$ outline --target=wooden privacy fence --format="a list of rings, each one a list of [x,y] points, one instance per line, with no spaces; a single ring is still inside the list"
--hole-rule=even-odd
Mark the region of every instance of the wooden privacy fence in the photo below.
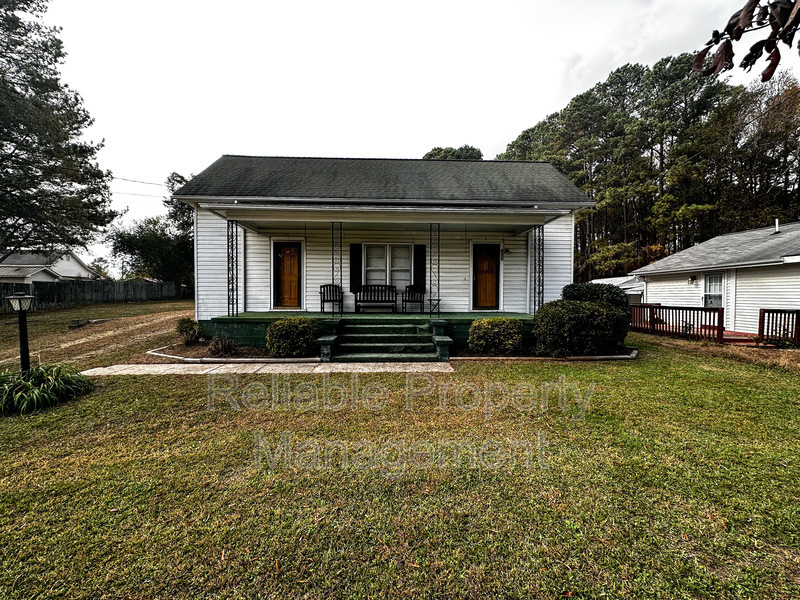
[[[707,340],[719,343],[723,343],[724,331],[724,308],[674,307],[664,306],[653,304],[632,304],[630,308],[631,314],[631,330],[656,335],[680,338],[692,340]]]
[[[800,310],[768,309],[761,309],[759,316],[759,332],[758,337],[763,342],[784,342],[789,341],[800,346]]]
[[[34,309],[53,309],[95,304],[180,299],[181,288],[173,282],[106,281],[102,281],[81,281],[35,282],[31,284],[0,283],[0,313],[9,313],[13,312],[5,297],[21,292],[35,296]]]

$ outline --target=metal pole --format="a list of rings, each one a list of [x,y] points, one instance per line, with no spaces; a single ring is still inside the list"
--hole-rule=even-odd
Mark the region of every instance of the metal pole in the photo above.
[[[30,371],[30,363],[27,324],[27,311],[18,311],[18,318],[19,339],[20,351],[20,359],[21,371],[24,373]]]

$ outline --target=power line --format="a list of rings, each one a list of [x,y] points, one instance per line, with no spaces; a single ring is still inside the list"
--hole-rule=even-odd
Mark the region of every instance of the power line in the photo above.
[[[114,176],[112,178],[115,180],[126,181],[126,182],[143,184],[148,185],[162,187],[166,187],[166,185],[162,183],[156,183],[143,181]]]
[[[163,196],[154,195],[146,194],[131,193],[123,192],[117,192],[112,190],[111,193],[114,195],[120,195],[137,196],[142,197],[157,198],[162,199],[165,197]]]

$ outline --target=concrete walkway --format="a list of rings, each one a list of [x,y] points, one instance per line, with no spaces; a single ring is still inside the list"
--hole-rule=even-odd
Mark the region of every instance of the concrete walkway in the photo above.
[[[260,364],[256,363],[202,364],[124,364],[86,370],[82,374],[91,377],[127,375],[196,375],[219,374],[281,374],[354,373],[451,373],[455,369],[448,363],[440,362],[418,363],[282,363]]]

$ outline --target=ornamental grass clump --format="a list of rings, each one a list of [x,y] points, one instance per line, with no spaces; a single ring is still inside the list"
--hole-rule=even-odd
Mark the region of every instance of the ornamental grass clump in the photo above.
[[[302,317],[296,317],[276,321],[269,325],[266,334],[266,348],[274,357],[289,358],[298,358],[315,356],[319,354],[319,348],[316,341],[321,334],[320,327],[315,320]]]
[[[202,328],[198,322],[190,318],[183,318],[178,321],[176,328],[177,333],[183,338],[185,345],[190,345],[200,340],[203,335]]]
[[[468,342],[469,350],[479,355],[492,356],[511,356],[519,353],[522,346],[522,335],[523,325],[519,319],[498,317],[492,318],[478,319],[472,322],[469,332]]]
[[[92,381],[68,366],[43,364],[26,372],[11,372],[7,371],[0,373],[0,413],[28,413],[59,404],[91,392],[94,388]]]

